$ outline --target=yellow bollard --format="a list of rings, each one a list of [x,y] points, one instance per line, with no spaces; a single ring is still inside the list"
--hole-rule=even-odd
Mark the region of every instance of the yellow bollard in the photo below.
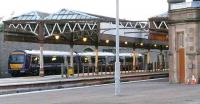
[[[67,70],[67,76],[69,77],[74,75],[74,69],[70,66]]]

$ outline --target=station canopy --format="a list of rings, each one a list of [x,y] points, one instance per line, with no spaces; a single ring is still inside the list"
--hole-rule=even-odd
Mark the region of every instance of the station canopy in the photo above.
[[[58,10],[58,12],[51,14],[35,11],[24,14],[14,17],[10,20],[4,21],[4,25],[5,39],[6,41],[35,42],[39,42],[43,41],[44,43],[57,44],[64,44],[83,45],[87,45],[110,46],[115,46],[115,29],[116,25],[115,22],[115,18],[97,15],[78,11],[65,9]],[[150,47],[155,44],[165,47],[167,44],[167,42],[151,40],[147,39],[149,34],[148,31],[149,25],[148,21],[134,21],[124,20],[120,19],[120,46],[127,47],[136,47],[137,49],[137,44],[143,43],[144,45],[138,48],[159,48],[157,47]],[[57,41],[55,38],[55,36],[61,36]],[[83,41],[83,38],[87,38],[87,41]]]

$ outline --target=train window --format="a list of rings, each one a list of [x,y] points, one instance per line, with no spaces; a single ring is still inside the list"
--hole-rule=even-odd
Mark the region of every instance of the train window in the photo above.
[[[39,62],[39,57],[35,56],[32,56],[32,63],[34,64],[38,64]]]
[[[58,56],[52,56],[54,57],[50,56],[44,56],[44,63],[64,63],[64,57]]]
[[[88,57],[82,56],[81,58],[81,62],[84,63],[89,63],[89,58]]]
[[[23,54],[12,54],[14,55],[10,55],[9,59],[10,63],[23,63],[25,60],[24,61],[25,57]]]
[[[106,64],[106,58],[101,56],[98,58],[99,65],[100,64]]]
[[[126,62],[130,62],[129,63],[133,61],[133,58],[131,57],[126,57]]]
[[[88,58],[86,56],[84,59],[85,64],[86,63],[88,63]]]
[[[39,59],[36,57],[35,56],[34,61],[37,61]]]
[[[56,61],[56,57],[52,57],[51,61]]]

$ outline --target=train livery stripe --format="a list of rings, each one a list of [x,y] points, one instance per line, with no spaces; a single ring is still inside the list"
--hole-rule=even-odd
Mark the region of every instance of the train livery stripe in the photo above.
[[[23,64],[10,64],[10,68],[13,70],[20,70],[22,68]]]
[[[10,54],[24,54],[24,52],[13,52]]]

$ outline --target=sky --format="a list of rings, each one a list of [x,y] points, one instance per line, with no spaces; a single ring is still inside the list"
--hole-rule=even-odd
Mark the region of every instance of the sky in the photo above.
[[[56,12],[64,8],[72,10],[80,11],[94,14],[112,17],[115,17],[115,6],[116,0],[3,0],[3,2],[1,2],[0,11],[0,20],[2,16],[3,18],[4,16],[3,20],[9,19],[9,18],[33,11],[39,11],[43,12],[52,13]],[[168,5],[167,0],[119,0],[120,4],[120,7],[119,16],[121,19],[134,20],[146,20],[151,17],[154,16],[167,12],[168,8]]]

